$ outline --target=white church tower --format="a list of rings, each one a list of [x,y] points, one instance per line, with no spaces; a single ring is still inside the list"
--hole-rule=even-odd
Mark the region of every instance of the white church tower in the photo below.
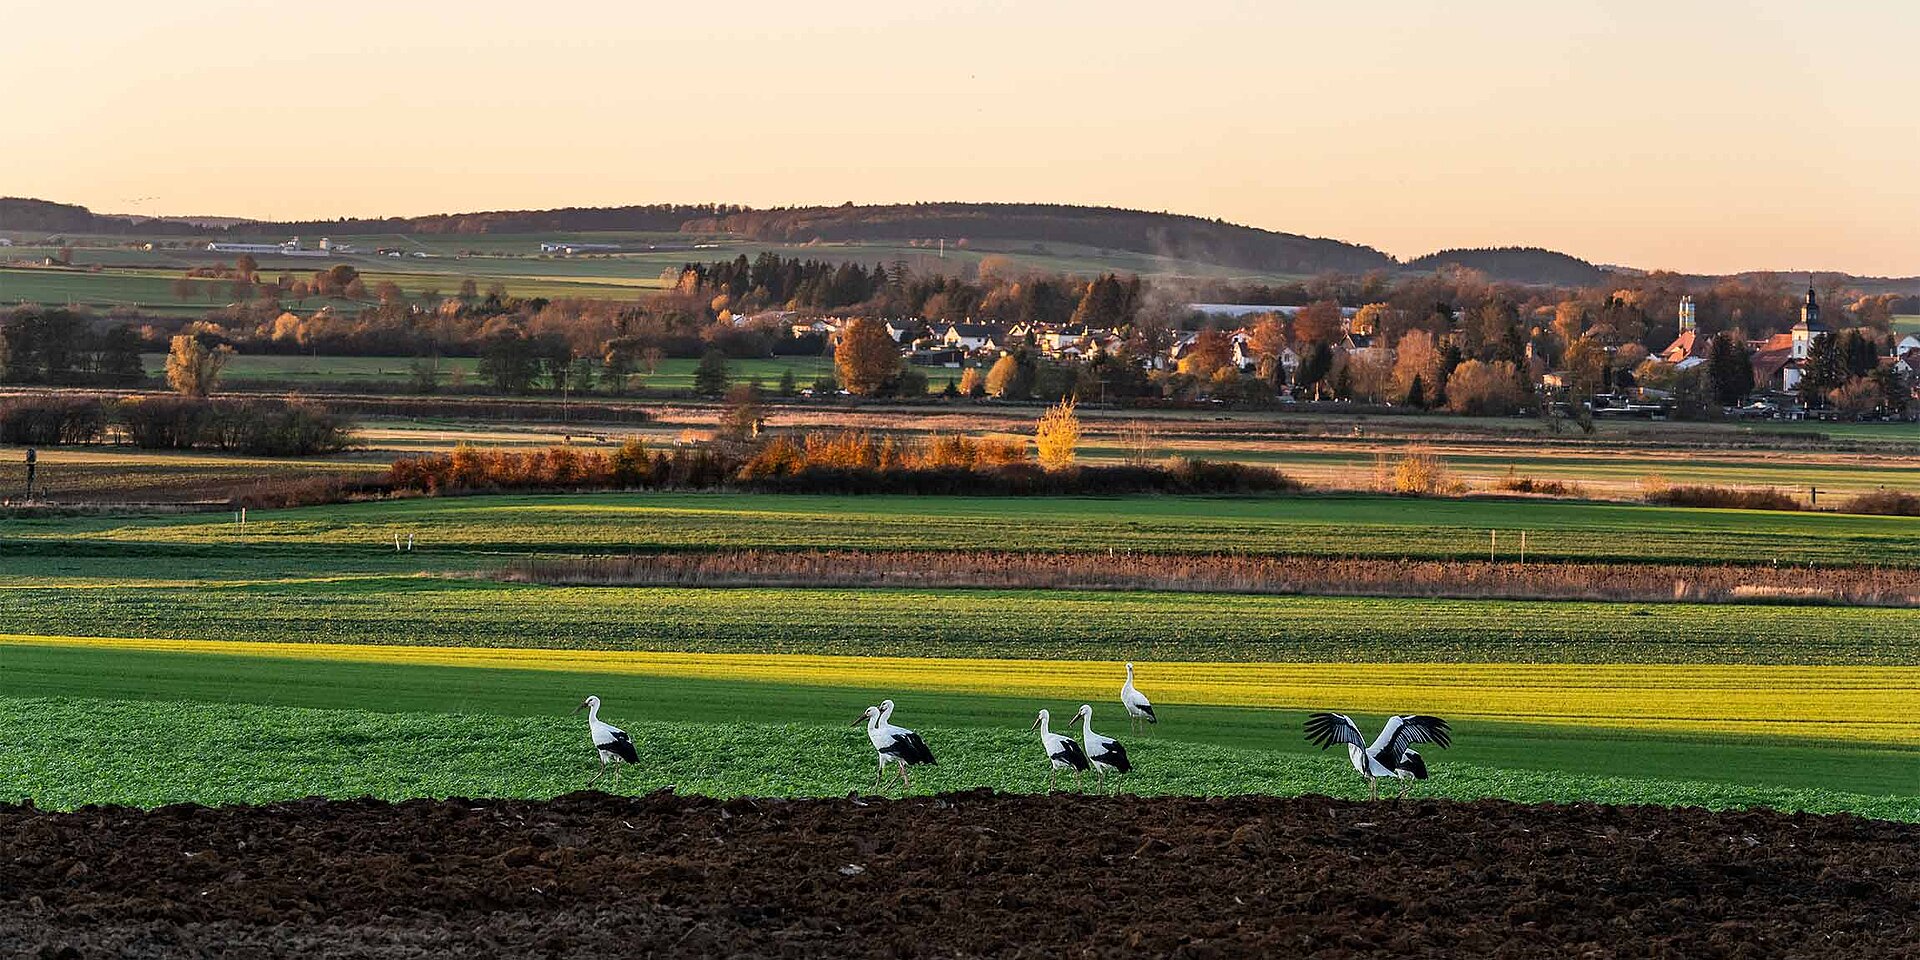
[[[1820,321],[1820,310],[1814,289],[1810,281],[1806,299],[1801,309],[1801,320],[1791,329],[1792,338],[1791,359],[1804,360],[1808,357],[1811,343],[1816,338],[1831,331]]]

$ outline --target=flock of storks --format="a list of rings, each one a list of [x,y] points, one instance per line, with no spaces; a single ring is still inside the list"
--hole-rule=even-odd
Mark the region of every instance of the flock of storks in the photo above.
[[[1446,720],[1426,715],[1391,716],[1371,744],[1366,741],[1357,724],[1349,716],[1328,712],[1311,713],[1303,728],[1307,739],[1323,750],[1337,743],[1347,745],[1353,767],[1369,782],[1370,799],[1378,799],[1379,780],[1390,778],[1400,781],[1399,796],[1404,797],[1410,780],[1426,780],[1429,774],[1420,753],[1411,748],[1418,743],[1449,747],[1452,735]],[[1082,773],[1092,770],[1104,791],[1109,773],[1122,776],[1133,768],[1122,743],[1092,730],[1092,705],[1082,704],[1069,720],[1081,723],[1081,739],[1051,731],[1049,710],[1041,709],[1030,729],[1037,730],[1049,764],[1047,788],[1050,793],[1060,771],[1072,771],[1078,787]],[[877,759],[875,791],[881,790],[890,764],[896,768],[904,791],[911,789],[910,766],[938,764],[922,736],[890,721],[896,704],[889,699],[868,707],[852,725],[864,725]],[[587,711],[592,742],[601,764],[588,783],[589,788],[616,765],[639,763],[636,749],[628,733],[599,719],[600,698],[589,695],[573,712]],[[1159,721],[1151,703],[1134,685],[1134,665],[1128,662],[1119,698],[1133,730]]]

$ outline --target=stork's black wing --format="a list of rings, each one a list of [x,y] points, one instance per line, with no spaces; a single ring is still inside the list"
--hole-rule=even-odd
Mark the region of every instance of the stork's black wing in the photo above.
[[[1400,757],[1395,765],[1395,770],[1403,770],[1409,773],[1417,780],[1423,780],[1428,779],[1429,775],[1423,759],[1418,752],[1409,749]]]
[[[1382,732],[1385,743],[1380,753],[1385,757],[1399,758],[1414,744],[1430,743],[1443,748],[1449,747],[1451,739],[1449,724],[1444,720],[1433,716],[1416,715],[1391,717]]]
[[[603,751],[620,757],[628,763],[638,763],[637,752],[628,734],[624,731],[617,728],[610,728],[611,740],[595,744],[597,750]]]
[[[895,756],[911,765],[924,764],[937,765],[937,761],[927,745],[918,734],[909,731],[895,735],[891,744],[884,748],[880,752]]]
[[[1157,723],[1157,717],[1151,704],[1142,704],[1138,707],[1150,723]]]
[[[1060,751],[1051,755],[1052,759],[1068,764],[1078,771],[1084,771],[1089,769],[1090,763],[1084,750],[1079,742],[1070,738],[1063,738]]]
[[[1116,741],[1107,740],[1100,744],[1100,752],[1091,756],[1090,759],[1100,762],[1121,773],[1130,772],[1130,763],[1123,745]]]
[[[1348,716],[1327,712],[1321,712],[1310,715],[1303,728],[1306,739],[1324,749],[1336,743],[1343,743],[1362,747],[1366,745],[1361,733],[1356,724]]]

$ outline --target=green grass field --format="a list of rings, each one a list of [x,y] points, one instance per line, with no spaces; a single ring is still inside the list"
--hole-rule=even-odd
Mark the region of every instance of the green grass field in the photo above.
[[[399,663],[0,641],[0,795],[50,804],[263,801],[312,794],[548,796],[584,783],[589,761],[579,722],[562,715],[587,692],[603,695],[649,758],[622,789],[672,784],[706,793],[840,794],[872,781],[860,732],[842,725],[883,694],[902,700],[902,720],[932,736],[944,759],[924,787],[1037,789],[1044,773],[1022,731],[1040,701],[908,680],[882,664],[872,685],[751,675],[703,652],[1394,665],[1390,687],[1460,716],[1458,748],[1437,756],[1427,794],[1851,811],[1920,820],[1908,740],[1841,741],[1821,718],[1845,715],[1853,702],[1880,717],[1920,661],[1913,610],[1808,606],[1574,603],[1061,591],[568,588],[494,582],[461,574],[500,567],[518,555],[597,554],[649,548],[895,546],[1192,550],[1482,557],[1487,528],[1529,529],[1534,557],[1914,564],[1920,520],[1752,513],[1537,501],[1418,501],[1389,498],[1025,498],[802,497],[713,493],[404,500],[253,513],[243,533],[228,515],[11,519],[0,529],[0,633],[375,646]],[[1296,708],[1233,706],[1245,680],[1197,688],[1187,703],[1161,698],[1167,723],[1137,748],[1139,792],[1329,792],[1353,797],[1365,789],[1338,754],[1314,754],[1299,740],[1299,714],[1311,705],[1372,713],[1358,686],[1335,684]],[[1701,688],[1687,703],[1729,723],[1695,728],[1691,719],[1612,719],[1578,712],[1590,694],[1522,679],[1498,680],[1500,664],[1710,664],[1761,716],[1715,713],[1729,690]],[[541,649],[686,651],[718,674],[649,675],[571,667]],[[390,645],[527,650],[503,660],[556,662],[556,669],[437,665]],[[1840,674],[1867,664],[1891,665],[1890,687]],[[131,755],[102,755],[89,731],[111,730]],[[1808,664],[1800,673],[1759,675],[1757,664]],[[1806,687],[1834,670],[1831,703]],[[749,749],[768,730],[786,737],[778,750]],[[707,746],[738,747],[724,764],[704,759]],[[396,553],[395,533],[417,537],[417,550]],[[1114,711],[1100,713],[1110,733],[1126,731]]]
[[[871,752],[860,732],[845,725],[866,704],[897,695],[901,720],[924,732],[942,760],[939,767],[921,771],[920,789],[1041,789],[1046,772],[1027,727],[1039,705],[1065,714],[1074,704],[1003,697],[704,680],[668,680],[512,670],[288,661],[269,659],[0,646],[0,742],[30,746],[0,754],[0,801],[29,797],[54,808],[88,803],[253,802],[318,794],[337,796],[556,795],[582,784],[593,764],[582,721],[565,713],[588,692],[606,699],[606,717],[633,733],[644,760],[619,786],[634,793],[664,785],[711,794],[831,795],[872,786]],[[1920,819],[1910,768],[1915,750],[1803,741],[1591,732],[1496,721],[1460,721],[1453,750],[1428,750],[1436,777],[1419,788],[1423,795],[1848,810],[1898,819]],[[1300,738],[1300,711],[1179,705],[1151,735],[1125,736],[1138,768],[1126,788],[1139,793],[1324,793],[1358,797],[1365,789],[1338,752],[1319,753]],[[1109,706],[1102,732],[1128,734]],[[99,731],[109,731],[121,751],[98,750]]]
[[[1480,662],[1920,664],[1920,632],[1912,609],[1739,605],[1651,604],[996,590],[887,590],[554,587],[404,576],[164,585],[5,587],[8,631],[30,634],[299,642],[399,643],[450,646],[907,656],[1270,661]]]
[[[255,513],[244,535],[224,515],[136,519],[33,520],[10,523],[4,539],[8,555],[41,557],[77,554],[172,562],[172,558],[242,557],[286,574],[354,568],[357,556],[377,554],[397,534],[418,537],[422,569],[472,569],[526,554],[604,554],[656,549],[697,550],[721,547],[1054,550],[1067,543],[1080,550],[1485,558],[1497,529],[1499,557],[1517,557],[1519,531],[1527,531],[1529,558],[1635,562],[1801,564],[1920,563],[1920,518],[1742,511],[1537,500],[1429,500],[1373,496],[1052,498],[755,495],[655,493],[414,499]]]
[[[291,388],[324,384],[337,384],[362,389],[383,387],[404,389],[411,381],[411,367],[417,357],[353,357],[257,354],[239,354],[222,371],[222,383],[230,387],[253,387],[284,384]],[[782,374],[791,369],[799,387],[809,387],[817,379],[834,375],[831,358],[809,356],[735,360],[729,362],[729,376],[745,383],[757,378],[768,391],[776,388]],[[691,392],[698,359],[667,358],[651,373],[642,373],[641,390],[652,392]],[[462,377],[467,383],[478,383],[478,360],[470,357],[444,357],[439,360],[443,385]],[[142,361],[149,371],[164,370],[164,354],[145,354]]]

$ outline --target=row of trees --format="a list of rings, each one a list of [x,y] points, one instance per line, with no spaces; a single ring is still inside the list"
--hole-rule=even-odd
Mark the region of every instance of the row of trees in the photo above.
[[[134,386],[145,377],[141,361],[142,337],[127,324],[104,325],[88,313],[61,308],[20,307],[0,319],[0,382],[18,384]]]

